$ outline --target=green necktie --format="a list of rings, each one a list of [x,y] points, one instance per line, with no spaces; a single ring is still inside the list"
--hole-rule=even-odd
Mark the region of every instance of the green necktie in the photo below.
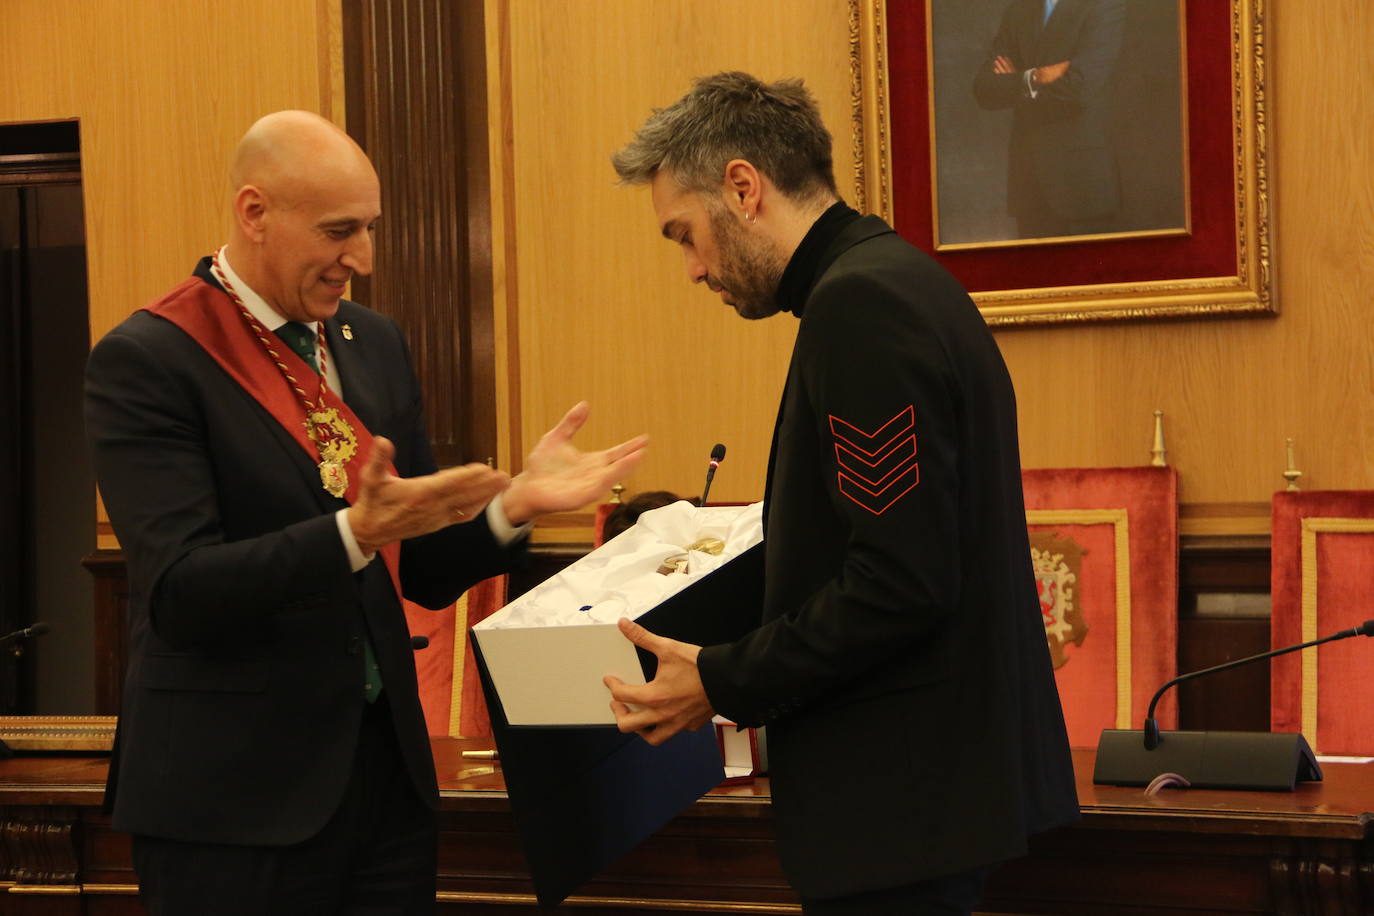
[[[276,330],[277,335],[284,341],[315,371],[319,374],[319,367],[316,357],[316,336],[307,325],[297,322],[288,322]],[[382,689],[382,677],[370,638],[363,639],[365,659],[365,672],[364,695],[367,702],[371,703],[376,700]]]
[[[316,335],[307,325],[297,322],[288,322],[276,329],[276,334],[284,341],[313,369],[318,373],[319,367],[316,358]]]

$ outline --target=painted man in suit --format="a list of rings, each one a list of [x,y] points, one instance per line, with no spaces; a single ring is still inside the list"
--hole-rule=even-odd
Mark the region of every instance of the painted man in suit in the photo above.
[[[702,78],[682,100],[655,113],[613,161],[623,182],[649,184],[662,235],[682,248],[690,281],[704,283],[746,319],[788,311],[800,322],[774,436],[765,495],[764,601],[758,628],[733,643],[702,648],[663,638],[622,620],[627,637],[660,659],[654,681],[635,688],[608,677],[619,726],[657,744],[718,714],[744,725],[767,725],[774,811],[781,863],[809,913],[967,913],[993,864],[1025,853],[1027,835],[1075,819],[1077,806],[1068,746],[1032,581],[1021,486],[1013,389],[1001,356],[977,309],[954,279],[875,216],[862,216],[837,199],[829,137],[810,94],[796,80],[765,84],[743,73]]]
[[[1120,204],[1119,174],[1110,135],[1113,106],[1113,79],[1123,40],[1124,0],[1013,0],[1005,10],[989,56],[975,79],[974,92],[981,107],[1013,110],[1013,124],[1008,155],[1008,213],[1018,221],[1018,237],[1028,239],[1085,235],[1114,231]]]
[[[153,914],[424,913],[434,908],[437,788],[400,597],[437,609],[450,605],[469,585],[506,569],[522,550],[524,525],[538,514],[587,504],[639,460],[641,438],[603,452],[582,453],[570,441],[587,414],[580,404],[540,441],[517,478],[479,464],[436,471],[422,418],[419,390],[403,335],[391,320],[341,298],[350,277],[372,271],[372,228],[381,211],[377,176],[362,150],[338,128],[310,112],[278,112],[255,123],[237,147],[232,168],[232,226],[228,243],[198,265],[192,277],[115,328],[92,350],[87,371],[86,416],[101,492],[129,564],[130,651],[123,703],[107,795],[117,828],[134,833],[134,858],[145,902]]]

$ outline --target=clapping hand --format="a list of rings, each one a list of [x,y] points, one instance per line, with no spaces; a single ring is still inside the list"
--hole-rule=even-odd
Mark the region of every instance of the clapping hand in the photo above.
[[[401,478],[390,472],[390,462],[395,453],[394,445],[384,437],[376,437],[361,473],[356,499],[348,511],[349,524],[360,549],[367,555],[395,541],[426,534],[457,522],[469,521],[510,484],[509,474],[477,463],[446,469],[423,477]]]
[[[577,509],[594,501],[630,472],[643,456],[649,437],[641,435],[601,451],[583,453],[571,441],[590,413],[587,402],[580,402],[568,411],[562,419],[542,437],[527,457],[524,470],[512,480],[502,499],[502,507],[511,524],[520,525],[541,514]]]

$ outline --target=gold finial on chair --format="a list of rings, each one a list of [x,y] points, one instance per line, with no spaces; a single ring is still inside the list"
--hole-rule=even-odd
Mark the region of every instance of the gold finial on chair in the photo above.
[[[1295,467],[1294,439],[1289,436],[1286,440],[1286,454],[1287,466],[1282,475],[1288,481],[1286,491],[1298,491],[1297,480],[1302,476],[1302,472]]]
[[[1152,459],[1151,466],[1158,467],[1166,467],[1167,465],[1162,417],[1164,411],[1156,409],[1153,413],[1154,421],[1153,446],[1151,450]]]
[[[623,484],[618,483],[611,487],[612,495],[609,501],[612,504],[619,504],[623,502],[621,497],[626,488]]]

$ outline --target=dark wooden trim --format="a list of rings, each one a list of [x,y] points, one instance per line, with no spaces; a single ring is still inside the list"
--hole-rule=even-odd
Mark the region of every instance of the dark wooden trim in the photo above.
[[[48,184],[72,184],[81,182],[81,169],[79,153],[45,153],[41,154],[8,155],[0,156],[0,187],[24,187]]]
[[[1074,761],[1082,818],[1078,823],[1030,838],[1028,855],[997,867],[984,894],[979,912],[1097,916],[1308,913],[1368,913],[1374,910],[1374,837],[1367,805],[1374,790],[1374,770],[1360,765],[1329,765],[1324,782],[1300,784],[1293,793],[1169,789],[1148,800],[1139,789],[1092,785],[1093,752],[1075,751]],[[769,781],[763,777],[748,784],[718,788],[698,801],[629,853],[591,878],[560,908],[581,914],[718,913],[784,914],[800,912],[777,857]],[[0,910],[9,915],[83,913],[99,916],[139,912],[130,896],[136,887],[129,835],[116,831],[99,809],[108,760],[67,756],[0,761]],[[461,757],[462,749],[490,748],[488,740],[439,738],[431,740],[440,786],[437,901],[443,914],[502,914],[538,911],[499,763],[477,766]]]
[[[1198,612],[1198,596],[1208,593],[1259,595],[1269,593],[1271,554],[1268,536],[1255,536],[1244,538],[1190,538],[1180,550],[1180,591],[1178,613],[1178,672],[1195,671],[1263,652],[1271,648],[1269,616],[1208,617]],[[1270,669],[1268,663],[1260,662],[1178,685],[1179,728],[1191,730],[1269,731],[1270,725]]]
[[[6,170],[17,167],[28,168],[39,166],[55,169],[60,169],[80,172],[80,152],[52,152],[46,153],[9,154],[0,155],[0,170]]]
[[[523,445],[521,366],[519,339],[520,320],[519,315],[518,248],[515,228],[517,224],[514,181],[514,142],[512,75],[512,56],[510,44],[510,0],[491,0],[496,18],[496,68],[499,97],[499,110],[489,114],[498,119],[500,141],[498,149],[501,165],[499,172],[501,183],[499,198],[502,204],[504,283],[504,307],[506,347],[506,383],[508,394],[510,469],[514,474],[522,469],[525,453]]]
[[[490,413],[474,413],[467,424],[469,446],[465,458],[476,461],[494,460],[497,454],[496,409],[496,373],[494,323],[492,234],[484,5],[480,3],[458,3],[453,10],[456,21],[457,61],[462,73],[463,94],[457,116],[466,168],[457,174],[465,186],[466,218],[465,234],[469,240],[467,272],[467,370],[463,379],[469,403],[491,405]]]
[[[441,466],[496,456],[496,425],[489,161],[487,151],[486,71],[483,4],[431,0],[344,0],[342,7],[347,120],[349,132],[369,154],[381,178],[383,219],[377,225],[375,273],[354,279],[354,298],[394,318],[406,332],[425,401],[426,419],[435,455]]]
[[[33,489],[29,430],[32,375],[29,363],[29,299],[25,251],[26,191],[6,192],[14,202],[14,211],[0,211],[12,231],[0,225],[0,239],[13,238],[12,247],[0,247],[0,527],[0,612],[0,633],[10,632],[30,623],[32,588],[30,493]],[[20,665],[0,664],[0,715],[28,712],[19,674]],[[4,213],[14,212],[12,224]]]
[[[126,561],[121,550],[100,550],[83,558],[82,564],[94,578],[94,655],[95,711],[97,715],[118,715],[123,683],[127,662],[127,644],[129,592]]]

